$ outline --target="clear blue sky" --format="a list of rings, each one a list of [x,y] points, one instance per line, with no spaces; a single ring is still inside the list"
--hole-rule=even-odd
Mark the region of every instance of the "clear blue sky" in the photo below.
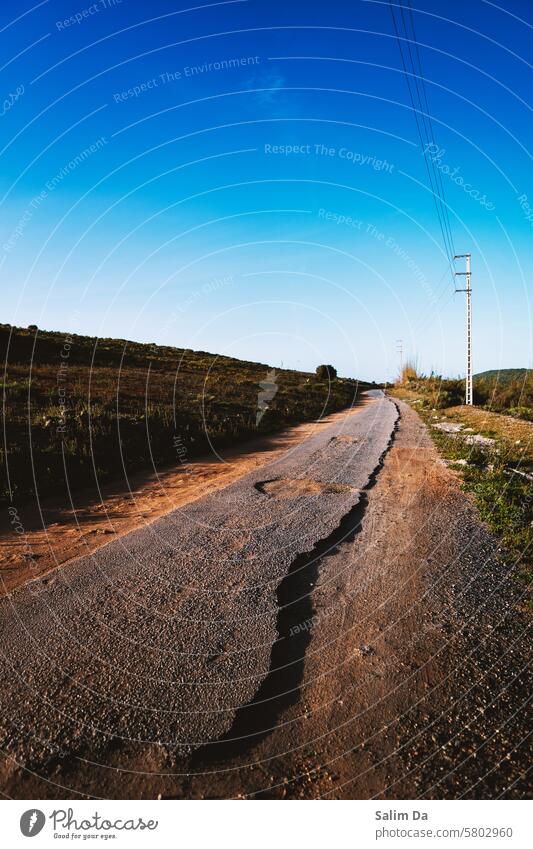
[[[417,354],[420,367],[451,375],[464,373],[464,296],[454,294],[387,2],[335,0],[323,3],[254,0],[206,5],[159,0],[148,3],[135,0],[51,1],[2,5],[0,27],[2,48],[1,187],[2,322],[191,347],[305,370],[330,361],[344,374],[379,380],[393,376],[397,368],[396,339],[403,338],[406,354]],[[456,251],[472,253],[474,298],[474,360],[476,370],[531,365],[532,220],[531,154],[531,42],[533,18],[531,0],[411,0],[445,191]],[[459,174],[471,193],[456,182]]]

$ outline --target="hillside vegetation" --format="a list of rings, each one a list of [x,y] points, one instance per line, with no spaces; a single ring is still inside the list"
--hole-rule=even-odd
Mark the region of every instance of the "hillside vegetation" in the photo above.
[[[499,371],[487,371],[474,376],[474,397],[475,403],[484,405],[488,409],[510,414],[533,422],[533,371],[528,369],[506,369]]]
[[[531,370],[524,368],[518,368],[514,369],[499,369],[489,370],[475,374],[474,375],[474,381],[483,381],[487,380],[492,382],[496,382],[503,386],[518,380],[523,382],[527,377]]]
[[[163,464],[185,464],[192,458],[260,434],[269,433],[350,406],[358,388],[357,382],[349,379],[321,380],[316,375],[288,370],[274,370],[262,364],[177,348],[19,328],[0,327],[0,350],[5,369],[2,376],[5,435],[1,450],[2,476],[0,500],[24,500],[37,491],[40,496],[61,490],[95,485],[95,480]]]
[[[533,371],[526,369],[509,369],[500,371],[487,371],[474,376],[474,405],[486,410],[505,414],[533,422]],[[448,407],[464,404],[465,386],[464,379],[448,379],[436,374],[427,375],[419,374],[414,363],[407,363],[404,367],[402,375],[396,385],[401,387],[403,392],[418,398],[423,406],[432,409],[444,409]]]

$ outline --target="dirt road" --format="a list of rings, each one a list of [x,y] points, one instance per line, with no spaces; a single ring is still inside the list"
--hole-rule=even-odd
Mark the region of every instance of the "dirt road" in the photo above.
[[[328,425],[341,423],[368,403],[365,395],[358,395],[352,409],[332,414],[319,420],[299,425],[273,435],[263,436],[237,447],[225,448],[220,454],[189,461],[161,470],[139,473],[124,480],[101,484],[92,491],[70,491],[61,496],[17,505],[15,515],[6,511],[0,517],[0,596],[77,558],[91,553],[133,530],[151,523],[156,519],[226,486],[267,463],[271,463]]]
[[[123,538],[5,597],[1,608],[3,793],[20,798],[56,796],[364,798],[524,797],[527,791],[527,623],[521,608],[521,588],[454,476],[439,461],[424,426],[408,406],[376,398],[358,414],[329,425],[274,463]]]

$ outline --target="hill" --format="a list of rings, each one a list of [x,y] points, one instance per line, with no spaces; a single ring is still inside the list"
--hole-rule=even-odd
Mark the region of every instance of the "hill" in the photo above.
[[[355,380],[339,379],[329,384],[312,374],[288,370],[274,370],[263,364],[181,348],[39,330],[0,325],[0,352],[5,369],[2,376],[5,430],[5,440],[1,450],[2,478],[0,501],[22,500],[37,492],[41,496],[67,488],[94,487],[100,479],[163,464],[187,464],[187,460],[261,433],[269,433],[350,406],[359,385]]]
[[[508,369],[487,371],[474,376],[474,402],[494,411],[507,413],[533,422],[533,370],[522,368],[520,369]]]
[[[475,374],[473,377],[474,381],[488,381],[495,382],[501,385],[506,385],[512,382],[519,381],[523,381],[532,374],[532,370],[524,368],[519,368],[513,369],[490,370]]]

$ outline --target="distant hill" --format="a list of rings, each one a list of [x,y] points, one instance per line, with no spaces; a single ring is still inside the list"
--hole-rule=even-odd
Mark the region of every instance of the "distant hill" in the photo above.
[[[528,374],[532,373],[532,369],[520,368],[515,369],[488,370],[474,375],[474,381],[484,380],[492,382],[497,382],[499,385],[504,386],[518,380],[524,381]]]
[[[533,370],[524,368],[514,369],[490,370],[474,375],[474,403],[481,406],[485,406],[493,411],[509,413],[515,416],[533,422]]]

